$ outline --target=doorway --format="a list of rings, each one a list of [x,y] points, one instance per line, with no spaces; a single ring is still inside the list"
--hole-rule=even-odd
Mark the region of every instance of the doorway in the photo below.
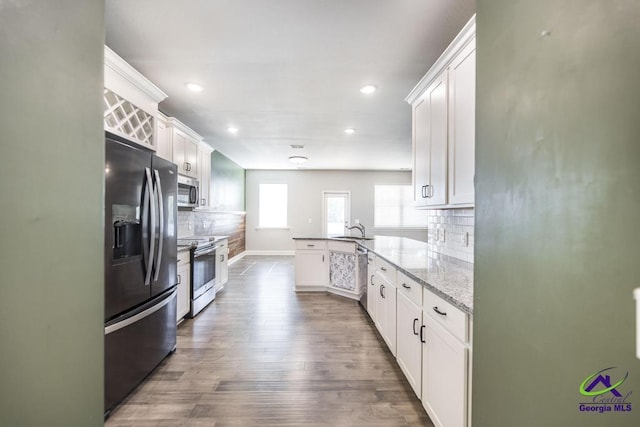
[[[346,228],[349,224],[350,214],[350,192],[346,191],[323,191],[323,235],[327,237],[338,236],[346,235]]]

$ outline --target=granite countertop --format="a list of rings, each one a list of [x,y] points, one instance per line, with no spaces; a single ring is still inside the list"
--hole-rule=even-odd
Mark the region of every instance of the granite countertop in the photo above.
[[[371,240],[351,240],[392,264],[409,277],[422,284],[425,288],[444,299],[468,314],[473,314],[473,264],[440,254],[434,251],[432,246],[428,243],[407,238],[391,236],[376,236]],[[338,239],[311,237],[309,238],[294,238],[298,240],[334,240],[345,241],[345,239]]]

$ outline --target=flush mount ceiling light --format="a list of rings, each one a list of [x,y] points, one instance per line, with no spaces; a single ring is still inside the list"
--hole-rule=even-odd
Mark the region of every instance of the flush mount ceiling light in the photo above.
[[[287,159],[293,163],[299,165],[307,161],[308,159],[307,157],[301,156],[291,156]]]
[[[345,133],[349,135],[350,135],[355,133],[355,129],[353,128],[347,128],[344,130],[344,134]]]
[[[186,88],[193,92],[201,92],[204,90],[203,86],[200,85],[196,83],[190,82],[186,82],[188,83],[185,83]]]
[[[374,93],[377,89],[378,88],[374,85],[369,85],[371,84],[363,86],[360,90],[360,92],[364,94],[370,94]]]
[[[227,129],[228,132],[232,134],[237,134],[239,130],[238,128],[233,126],[229,126]]]

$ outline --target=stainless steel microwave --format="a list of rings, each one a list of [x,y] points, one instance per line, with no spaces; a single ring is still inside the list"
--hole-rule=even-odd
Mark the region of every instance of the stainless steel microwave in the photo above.
[[[180,175],[179,174],[177,179],[178,185],[177,207],[190,207],[194,208],[198,206],[199,196],[199,181],[195,179]]]

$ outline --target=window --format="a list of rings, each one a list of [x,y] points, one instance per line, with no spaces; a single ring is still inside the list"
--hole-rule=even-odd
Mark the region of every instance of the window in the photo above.
[[[411,185],[375,185],[374,190],[374,227],[379,228],[427,228],[427,216],[425,212],[416,209],[412,206],[413,196],[413,189]]]
[[[287,184],[259,184],[259,215],[258,226],[262,228],[287,228],[287,196],[288,188]]]

